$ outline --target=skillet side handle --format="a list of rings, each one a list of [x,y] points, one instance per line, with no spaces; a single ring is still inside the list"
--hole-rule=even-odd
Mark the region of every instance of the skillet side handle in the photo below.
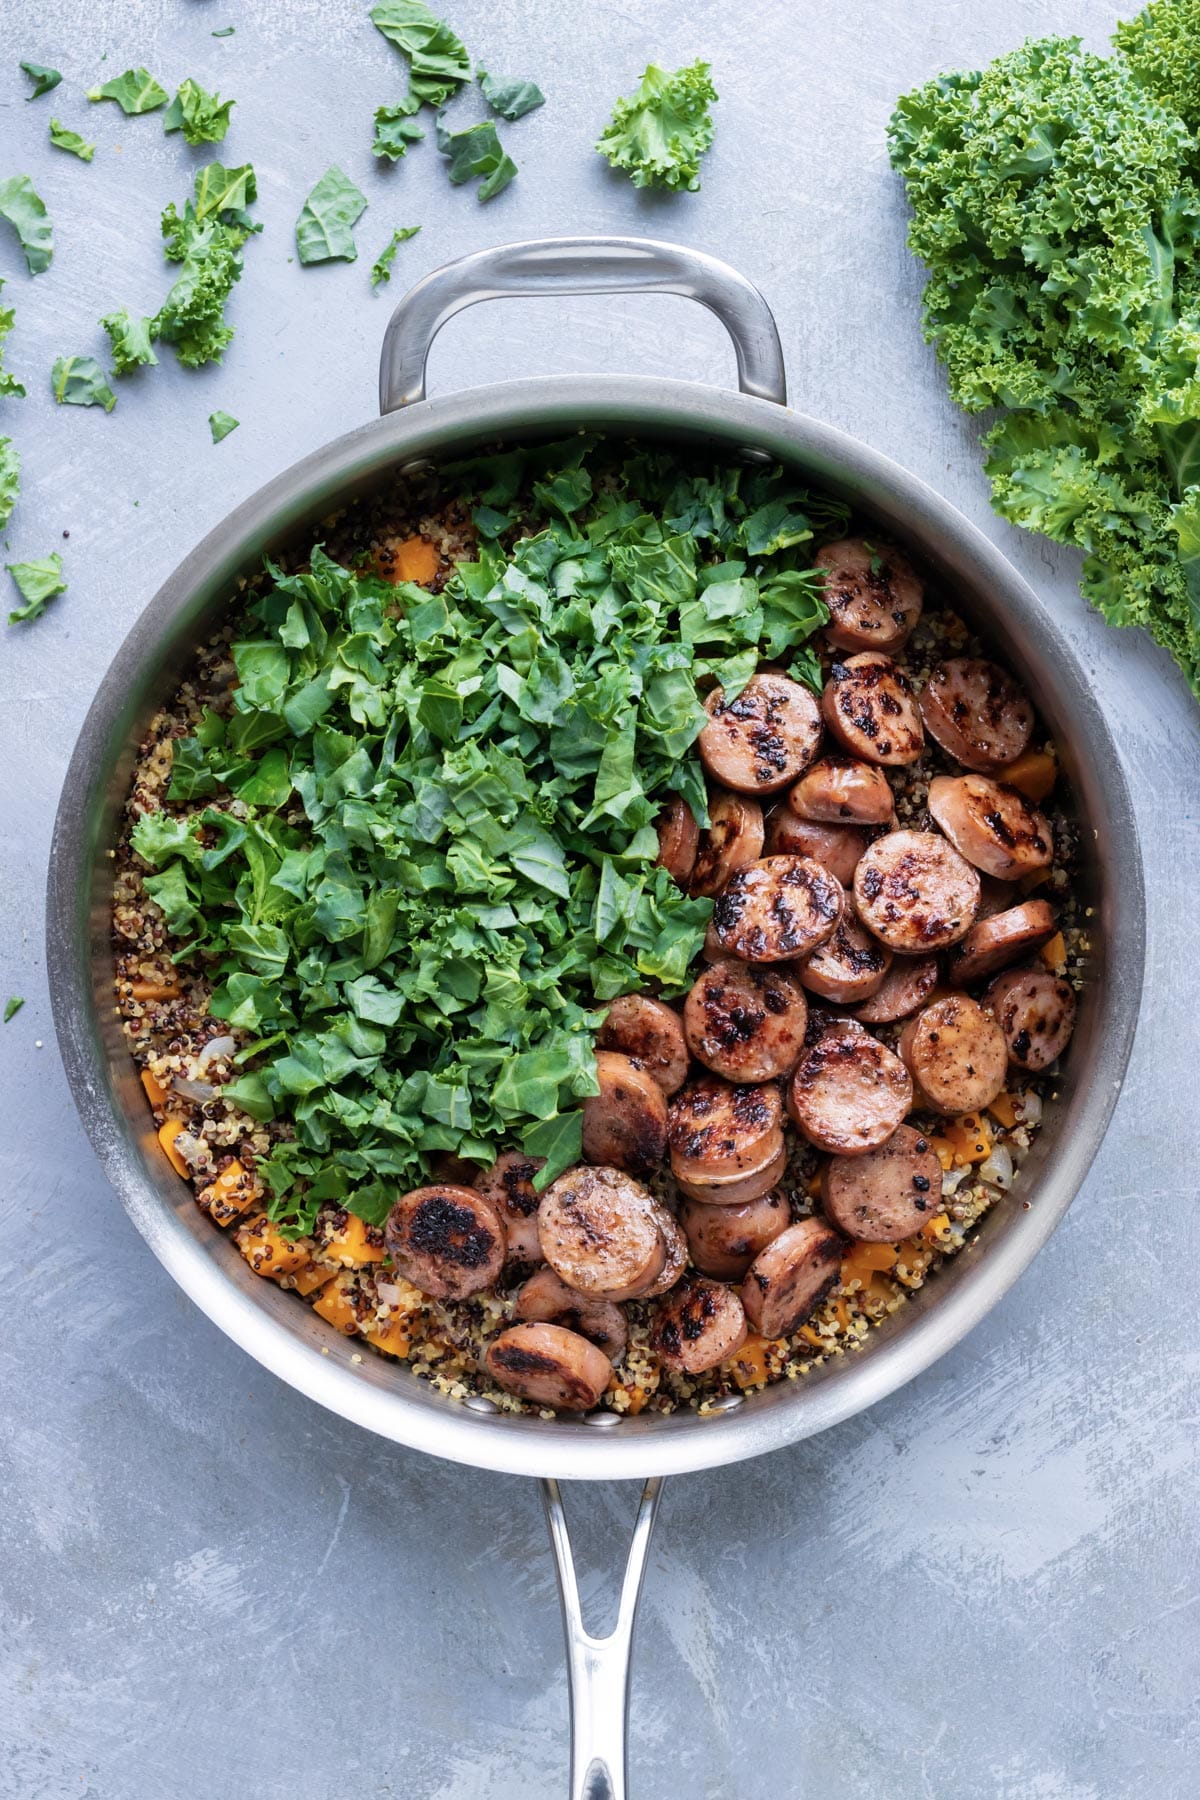
[[[380,371],[380,411],[385,414],[424,399],[427,356],[436,334],[455,314],[482,301],[506,297],[643,292],[672,293],[698,301],[718,318],[734,343],[741,392],[786,405],[786,379],[782,349],[773,314],[758,288],[727,264],[703,252],[675,244],[629,237],[564,237],[500,245],[462,257],[430,273],[400,300],[389,322],[383,344]]]
[[[626,1800],[627,1735],[632,1639],[648,1550],[662,1489],[662,1477],[652,1477],[644,1486],[628,1555],[616,1622],[610,1636],[591,1636],[584,1624],[568,1529],[558,1482],[550,1479],[542,1480],[542,1494],[555,1560],[566,1642],[571,1729],[570,1800]]]

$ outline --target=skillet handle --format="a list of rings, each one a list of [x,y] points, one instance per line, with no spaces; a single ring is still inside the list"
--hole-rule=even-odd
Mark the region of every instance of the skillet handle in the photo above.
[[[571,1728],[570,1800],[626,1800],[627,1753],[626,1746],[632,1639],[649,1544],[662,1489],[662,1477],[652,1477],[643,1489],[625,1570],[616,1622],[608,1637],[595,1637],[585,1629],[565,1513],[558,1482],[551,1479],[542,1480],[542,1493],[555,1561],[566,1641]]]
[[[425,374],[428,352],[438,331],[457,313],[481,301],[506,297],[625,292],[669,292],[696,300],[716,315],[734,343],[741,392],[786,405],[786,380],[782,349],[773,315],[760,290],[732,267],[701,251],[674,244],[630,237],[562,237],[496,246],[462,257],[430,273],[400,300],[386,329],[380,365],[380,408],[382,415],[425,398]]]

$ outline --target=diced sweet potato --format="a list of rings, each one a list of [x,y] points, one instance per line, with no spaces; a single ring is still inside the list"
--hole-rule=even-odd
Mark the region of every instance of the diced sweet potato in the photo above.
[[[1054,936],[1043,945],[1040,951],[1040,957],[1047,969],[1056,973],[1066,967],[1066,947],[1062,932],[1056,932]]]
[[[728,1366],[733,1379],[742,1391],[766,1383],[768,1372],[767,1361],[768,1341],[756,1334],[749,1335],[740,1348],[729,1361]]]
[[[1016,1125],[1017,1119],[1013,1095],[1004,1090],[990,1102],[987,1109],[1000,1125],[1010,1129]]]
[[[352,1297],[352,1281],[348,1277],[340,1276],[324,1287],[313,1305],[312,1309],[344,1335],[356,1335],[358,1328],[357,1320]]]
[[[947,1122],[943,1127],[943,1135],[953,1149],[955,1162],[961,1166],[983,1162],[990,1153],[992,1142],[991,1132],[982,1117],[976,1113],[969,1113]]]
[[[844,1286],[857,1279],[866,1287],[875,1271],[887,1271],[893,1268],[898,1258],[897,1246],[884,1243],[859,1242],[855,1244],[841,1264],[840,1278]]]
[[[386,1354],[403,1359],[408,1355],[411,1345],[407,1317],[397,1316],[388,1320],[385,1324],[376,1326],[366,1331],[364,1335],[373,1346]]]
[[[140,1078],[148,1100],[152,1108],[159,1108],[164,1105],[167,1097],[166,1092],[151,1072],[147,1069],[143,1069],[140,1073]]]
[[[1015,788],[1032,802],[1039,803],[1051,793],[1056,781],[1057,765],[1054,757],[1043,751],[1027,751],[1002,769],[998,778],[1004,783]]]
[[[311,1245],[305,1240],[289,1241],[265,1214],[259,1214],[239,1226],[233,1235],[235,1243],[256,1274],[276,1280],[285,1275],[292,1275],[307,1267],[311,1260]]]
[[[186,1127],[183,1122],[177,1119],[168,1119],[159,1128],[157,1134],[159,1142],[171,1165],[180,1176],[186,1179],[190,1176],[189,1166],[179,1151],[175,1148],[177,1138],[186,1132]]]
[[[346,1213],[342,1224],[334,1228],[318,1231],[323,1255],[329,1260],[346,1267],[356,1267],[382,1261],[386,1253],[382,1233],[351,1213]]]
[[[261,1198],[262,1188],[258,1180],[247,1171],[239,1161],[235,1160],[219,1173],[213,1182],[207,1185],[197,1197],[198,1205],[221,1227],[238,1217]]]
[[[182,991],[179,981],[163,981],[144,979],[131,982],[131,997],[135,1000],[143,1002],[155,1002],[171,1000],[179,997]]]
[[[314,1262],[302,1268],[295,1273],[290,1284],[291,1288],[300,1295],[306,1296],[314,1292],[335,1278],[335,1271]]]
[[[421,585],[429,585],[437,575],[441,561],[440,554],[432,544],[420,536],[413,536],[395,547],[390,563],[381,564],[383,578],[395,584],[409,582]]]

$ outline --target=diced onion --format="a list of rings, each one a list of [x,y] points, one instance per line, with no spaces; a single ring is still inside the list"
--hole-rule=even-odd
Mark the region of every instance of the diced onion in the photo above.
[[[965,1169],[953,1169],[943,1173],[942,1182],[942,1192],[943,1196],[953,1195],[966,1177],[969,1171]]]
[[[171,1085],[176,1094],[198,1105],[204,1105],[216,1099],[219,1091],[214,1085],[206,1081],[175,1078]]]
[[[234,1054],[236,1050],[236,1039],[231,1035],[226,1034],[212,1038],[200,1051],[195,1061],[195,1074],[197,1078],[203,1077],[210,1063],[214,1060],[222,1060]]]
[[[1005,1191],[1011,1186],[1014,1176],[1013,1161],[1007,1145],[1000,1143],[995,1145],[987,1159],[979,1168],[979,1176],[986,1183],[996,1186]]]
[[[1041,1121],[1043,1110],[1041,1098],[1036,1092],[1031,1090],[1023,1093],[1020,1098],[1019,1105],[1019,1116],[1024,1124],[1035,1126]]]

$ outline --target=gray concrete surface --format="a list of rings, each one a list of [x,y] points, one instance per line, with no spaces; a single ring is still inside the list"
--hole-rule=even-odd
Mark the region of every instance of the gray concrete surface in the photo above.
[[[6,535],[10,558],[62,549],[71,589],[43,621],[4,642],[4,992],[28,1002],[0,1035],[7,1115],[0,1203],[0,1795],[5,1800],[476,1800],[540,1800],[565,1788],[565,1684],[552,1576],[535,1488],[411,1456],[325,1415],[251,1364],[175,1290],[124,1219],[79,1129],[56,1058],[43,978],[42,887],[52,815],[75,730],[111,652],[158,583],[199,536],[273,472],[369,415],[388,297],[371,295],[367,268],[395,223],[424,225],[398,256],[392,293],[449,256],[510,237],[609,228],[670,234],[731,259],[761,285],[778,313],[796,404],[862,436],[934,482],[1002,545],[1065,625],[1111,709],[1145,826],[1151,933],[1148,998],[1130,1077],[1104,1151],[1065,1226],[1004,1305],[942,1364],[865,1417],[762,1463],[675,1483],[664,1504],[640,1625],[632,1742],[635,1800],[758,1793],[854,1800],[1170,1800],[1197,1792],[1196,1062],[1197,713],[1174,669],[1137,638],[1110,632],[1078,600],[1074,562],[991,517],[971,424],[953,411],[916,319],[919,284],[882,135],[894,95],[946,65],[975,65],[1034,31],[1082,31],[1099,43],[1117,13],[1097,0],[808,0],[453,3],[451,18],[487,68],[539,79],[550,102],[506,133],[522,174],[491,207],[449,187],[430,145],[394,171],[371,166],[370,109],[401,88],[400,64],[357,5],[320,0],[8,0],[0,91],[0,174],[28,170],[52,209],[58,246],[52,271],[29,281],[5,232],[0,261],[18,317],[8,357],[31,391],[2,410],[25,460],[24,496]],[[265,231],[248,249],[225,366],[193,374],[164,363],[123,385],[113,416],[52,406],[47,371],[59,352],[101,352],[95,319],[114,304],[152,311],[165,287],[156,216],[205,154],[81,95],[96,78],[142,61],[167,84],[191,74],[239,100],[222,159],[256,163]],[[707,316],[667,300],[491,307],[453,324],[432,359],[438,388],[531,371],[631,368],[728,381],[732,357]],[[709,56],[722,98],[701,194],[648,200],[608,173],[589,148],[610,102],[652,57],[669,64]],[[290,231],[303,194],[334,159],[369,193],[358,264],[299,268]],[[634,1496],[618,1487],[572,1494],[593,1599],[621,1549]],[[47,149],[51,112],[99,143],[91,167]],[[27,106],[18,56],[60,66],[63,87]],[[243,424],[215,449],[205,419],[220,406]]]

